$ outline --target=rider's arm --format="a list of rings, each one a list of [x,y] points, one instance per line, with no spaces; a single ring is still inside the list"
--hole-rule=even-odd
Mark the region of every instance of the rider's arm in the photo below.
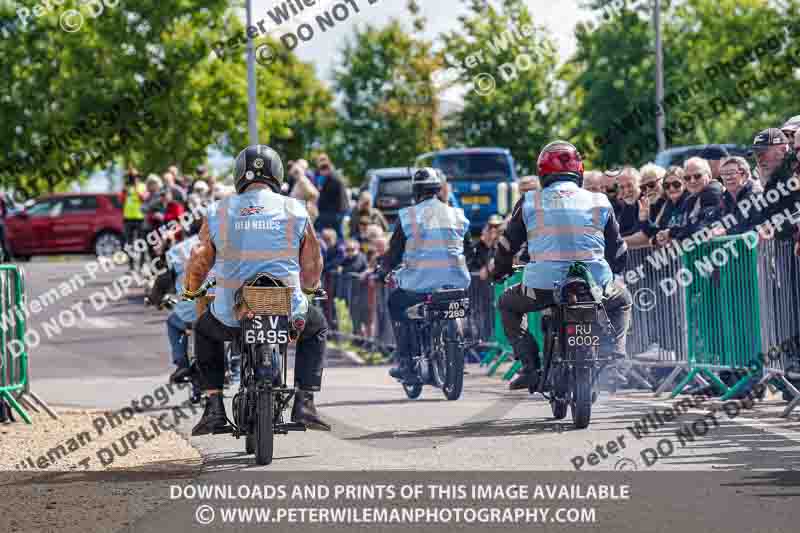
[[[605,250],[605,258],[611,269],[614,274],[619,274],[623,272],[627,264],[627,253],[628,249],[627,244],[620,234],[618,223],[614,212],[610,209],[609,217],[604,230]]]
[[[383,257],[381,265],[384,272],[390,272],[398,267],[402,262],[405,249],[406,241],[407,240],[402,228],[402,225],[398,222],[390,240],[389,249]]]
[[[496,276],[501,275],[509,274],[513,272],[513,260],[515,255],[527,239],[527,230],[525,226],[522,211],[522,206],[525,198],[520,198],[514,208],[512,216],[498,242],[495,258],[495,266],[494,271]]]
[[[214,264],[216,256],[216,251],[211,238],[209,229],[207,219],[203,218],[202,226],[198,235],[200,242],[193,247],[187,266],[184,283],[184,287],[187,292],[194,292],[199,290],[205,280]]]
[[[318,288],[320,284],[320,277],[322,272],[323,266],[320,244],[312,225],[310,223],[306,225],[305,232],[301,242],[300,248],[299,261],[301,270],[300,275],[301,286],[304,290],[311,291]]]

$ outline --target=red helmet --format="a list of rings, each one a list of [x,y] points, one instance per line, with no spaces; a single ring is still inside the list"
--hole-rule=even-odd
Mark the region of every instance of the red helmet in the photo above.
[[[554,181],[562,181],[559,175],[566,179],[571,179],[576,182],[580,186],[582,183],[584,168],[581,156],[576,147],[566,141],[558,140],[550,143],[543,148],[540,153],[537,162],[537,171],[542,187],[545,187]]]

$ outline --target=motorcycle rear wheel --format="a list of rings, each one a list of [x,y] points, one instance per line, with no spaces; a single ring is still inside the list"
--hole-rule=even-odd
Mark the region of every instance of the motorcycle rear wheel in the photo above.
[[[273,420],[274,402],[273,394],[271,388],[267,388],[257,392],[255,426],[255,441],[256,463],[259,465],[270,465],[273,459],[274,445]]]
[[[575,375],[574,388],[571,407],[573,422],[574,426],[578,429],[586,428],[590,423],[592,403],[592,373],[593,369],[590,367],[577,367],[574,369]]]

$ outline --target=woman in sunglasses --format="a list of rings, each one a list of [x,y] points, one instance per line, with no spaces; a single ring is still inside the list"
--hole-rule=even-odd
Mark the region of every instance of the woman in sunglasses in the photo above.
[[[742,157],[729,157],[723,161],[720,167],[720,174],[726,191],[723,196],[721,215],[723,217],[733,216],[737,223],[726,230],[722,228],[714,231],[714,235],[734,235],[744,233],[756,226],[757,220],[744,216],[738,205],[741,201],[748,200],[756,193],[753,188],[753,181],[751,175],[751,170],[747,160]]]
[[[667,169],[662,182],[662,186],[666,199],[661,209],[654,219],[643,221],[640,229],[650,238],[653,245],[658,246],[666,244],[669,240],[669,233],[671,228],[678,228],[684,225],[686,217],[686,205],[689,193],[684,186],[685,171],[680,167],[672,166]]]

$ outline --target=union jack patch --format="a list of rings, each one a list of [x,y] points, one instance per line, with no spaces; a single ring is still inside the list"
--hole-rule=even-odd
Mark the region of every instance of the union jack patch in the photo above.
[[[261,206],[250,206],[252,207],[242,208],[240,212],[239,216],[249,216],[259,214],[265,209]]]

